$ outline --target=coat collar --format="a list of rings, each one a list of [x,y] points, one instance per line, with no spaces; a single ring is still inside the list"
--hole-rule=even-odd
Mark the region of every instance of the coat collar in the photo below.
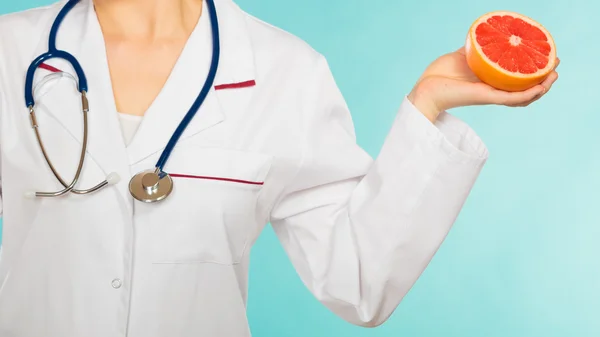
[[[203,49],[196,44],[201,32],[196,28],[164,88],[146,114],[130,146],[125,148],[121,136],[120,126],[115,105],[103,36],[97,19],[92,0],[83,0],[66,17],[58,34],[57,43],[58,48],[70,52],[79,60],[87,76],[89,88],[88,96],[90,103],[88,149],[88,156],[105,172],[118,172],[126,183],[131,176],[130,167],[162,151],[176,128],[195,99],[204,83],[207,70],[202,68],[206,63],[193,62]],[[214,85],[202,106],[179,140],[181,141],[225,121],[227,114],[223,107],[241,109],[246,102],[222,104],[220,91],[214,88],[230,88],[237,91],[240,83],[248,83],[255,80],[254,56],[246,24],[246,16],[239,7],[229,0],[214,0],[217,14],[220,37],[221,55]],[[81,118],[60,108],[60,102],[55,102],[54,107],[48,110],[79,142],[82,138]],[[48,64],[56,68],[66,71],[70,70],[69,64],[61,60],[49,60]],[[189,74],[202,74],[195,78]],[[46,44],[39,52],[45,52]],[[127,187],[121,186],[125,194]],[[210,53],[206,53],[209,61]]]

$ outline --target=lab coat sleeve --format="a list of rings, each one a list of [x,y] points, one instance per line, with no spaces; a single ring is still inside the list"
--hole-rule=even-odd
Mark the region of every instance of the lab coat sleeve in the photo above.
[[[271,224],[301,279],[317,299],[342,318],[356,325],[377,327],[389,317],[426,267],[444,239],[458,215],[487,158],[487,149],[475,133],[464,123],[444,112],[435,124],[426,119],[405,97],[379,154],[375,161],[357,145],[350,113],[325,60],[321,58],[305,93],[305,116],[303,124],[305,144],[302,164],[273,209],[271,215]]]

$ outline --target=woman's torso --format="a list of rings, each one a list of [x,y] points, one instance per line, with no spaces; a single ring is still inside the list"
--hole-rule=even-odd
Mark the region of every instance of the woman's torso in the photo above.
[[[58,47],[77,56],[88,76],[90,105],[88,154],[79,187],[89,187],[115,171],[121,178],[120,183],[88,196],[69,195],[53,199],[25,199],[24,193],[31,190],[56,190],[60,188],[40,153],[23,99],[24,75],[31,60],[46,50],[48,30],[58,10],[64,3],[0,18],[0,74],[0,137],[4,234],[0,262],[0,333],[3,337],[42,336],[47,337],[144,336],[249,336],[245,313],[249,251],[253,243],[269,219],[269,211],[293,176],[302,157],[303,127],[303,85],[318,55],[300,41],[245,14],[229,0],[216,0],[221,26],[222,56],[215,86],[182,137],[164,169],[174,176],[175,189],[169,198],[157,204],[135,203],[128,191],[128,179],[137,172],[153,168],[160,153],[202,87],[211,57],[199,43],[210,34],[199,30],[173,70],[172,77],[146,113],[128,147],[123,141],[99,28],[87,0],[69,14],[59,32]],[[81,145],[82,125],[80,98],[67,79],[48,84],[36,112],[42,138],[58,171],[68,179],[73,175]],[[70,69],[66,63],[56,60],[47,62],[58,69]],[[49,72],[40,68],[36,81]]]

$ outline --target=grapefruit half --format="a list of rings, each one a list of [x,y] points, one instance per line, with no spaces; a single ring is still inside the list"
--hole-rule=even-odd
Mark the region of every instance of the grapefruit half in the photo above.
[[[523,91],[541,83],[553,70],[556,62],[556,50],[554,40],[548,31],[539,23],[523,15],[511,12],[498,11],[486,14],[477,19],[472,25],[469,31],[465,47],[466,56],[468,65],[475,75],[483,82],[495,88],[507,91]]]

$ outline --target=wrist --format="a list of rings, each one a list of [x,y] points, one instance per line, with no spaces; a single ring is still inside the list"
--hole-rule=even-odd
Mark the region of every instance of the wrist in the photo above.
[[[434,123],[437,119],[442,110],[438,107],[432,94],[432,90],[427,86],[427,81],[419,81],[412,90],[407,97],[408,99],[417,109],[420,112],[429,120]]]

